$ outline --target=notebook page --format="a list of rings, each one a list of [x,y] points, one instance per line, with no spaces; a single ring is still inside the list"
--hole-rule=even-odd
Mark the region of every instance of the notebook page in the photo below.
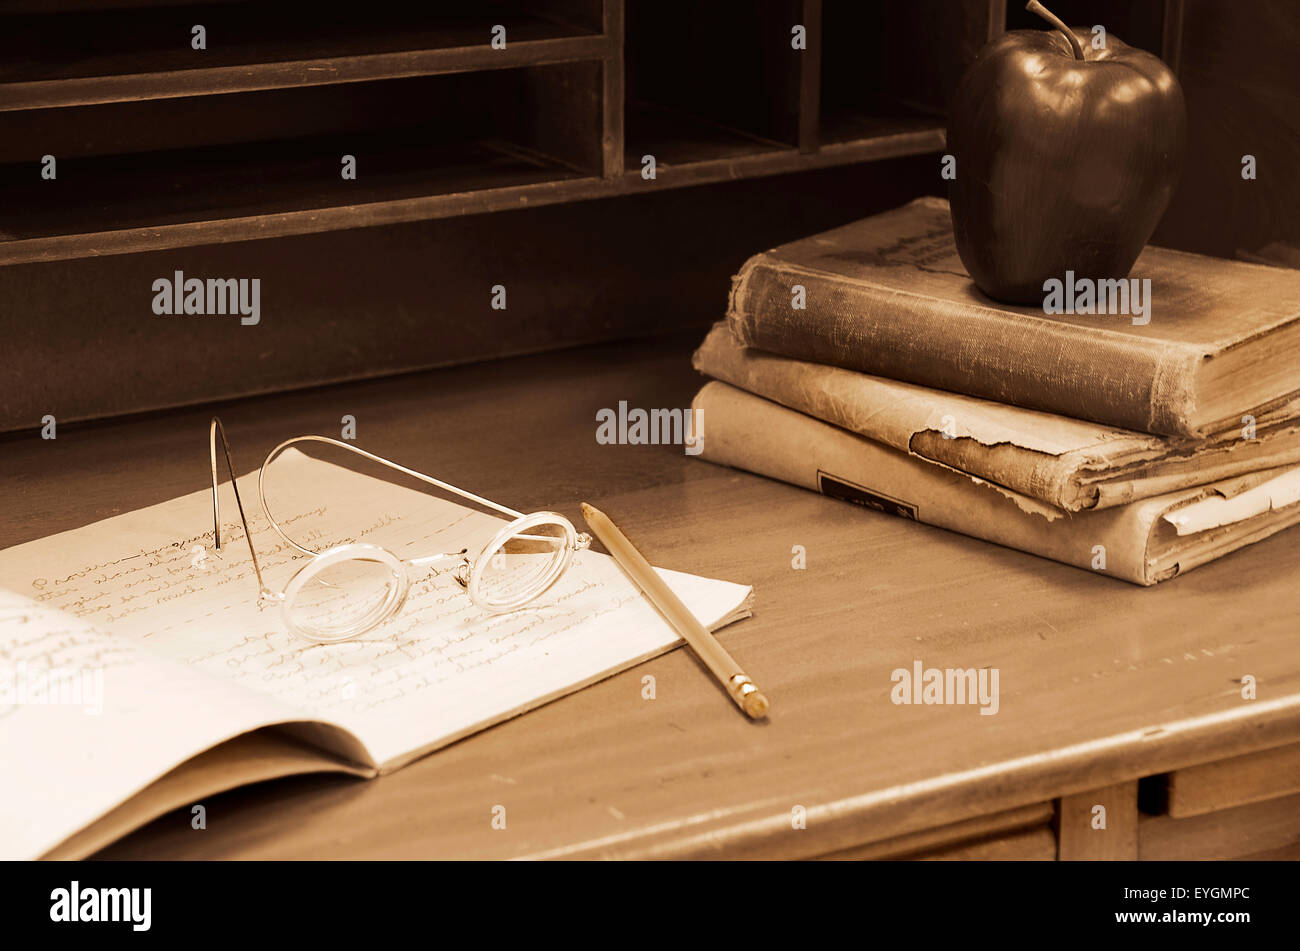
[[[127,640],[100,633],[84,621],[0,589],[0,770],[0,859],[31,859],[39,856],[194,755],[232,737],[266,725],[297,719],[297,713],[271,696],[250,692],[229,681],[156,657]]]
[[[416,574],[404,609],[384,625],[353,641],[321,646],[292,635],[284,627],[278,608],[258,609],[257,587],[229,485],[222,493],[223,551],[212,551],[210,491],[199,492],[0,552],[0,586],[41,595],[50,606],[63,608],[162,656],[273,697],[301,714],[344,726],[365,744],[374,760],[390,767],[655,655],[680,643],[676,634],[606,555],[580,552],[562,579],[535,605],[507,615],[484,615],[449,575]],[[427,492],[411,489],[312,458],[291,448],[273,464],[276,487],[293,486],[292,495],[276,490],[276,516],[296,537],[318,550],[350,540],[381,544],[405,558],[467,548],[476,553],[506,522]],[[748,613],[749,587],[666,571],[663,576],[705,625],[711,628]],[[271,530],[257,504],[256,473],[241,476],[240,486],[266,582],[278,591],[307,560]]]

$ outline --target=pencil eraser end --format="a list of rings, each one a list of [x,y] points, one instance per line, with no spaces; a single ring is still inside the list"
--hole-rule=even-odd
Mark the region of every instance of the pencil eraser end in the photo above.
[[[745,711],[751,718],[758,719],[765,717],[769,710],[769,703],[765,695],[760,692],[755,692],[748,695],[744,701],[744,707]]]

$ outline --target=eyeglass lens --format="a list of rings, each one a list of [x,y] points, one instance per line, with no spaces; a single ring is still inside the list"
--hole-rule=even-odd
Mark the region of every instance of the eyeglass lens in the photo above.
[[[566,526],[553,522],[545,522],[523,528],[492,551],[482,554],[485,561],[480,570],[477,599],[487,604],[499,606],[512,605],[539,595],[557,579],[570,551]]]
[[[300,583],[285,608],[286,621],[301,633],[318,640],[336,640],[354,636],[381,622],[397,605],[392,603],[394,587],[399,583],[391,566],[379,561],[361,558],[351,558],[317,568],[309,565],[304,571],[309,573]]]

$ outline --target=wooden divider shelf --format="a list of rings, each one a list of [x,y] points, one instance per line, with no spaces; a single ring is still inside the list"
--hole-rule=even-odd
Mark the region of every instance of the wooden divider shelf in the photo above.
[[[940,151],[944,143],[943,97],[946,80],[1006,18],[1001,0],[963,0],[958,29],[911,72],[942,77],[917,86],[921,104],[900,99],[890,53],[891,33],[915,33],[931,27],[933,0],[891,10],[882,21],[848,0],[723,0],[708,6],[671,0],[525,0],[494,4],[376,2],[304,12],[301,5],[240,0],[191,4],[141,0],[15,0],[0,13],[0,266],[266,238],[490,212],[710,183]],[[343,180],[338,165],[345,153],[357,156],[357,180]],[[207,27],[207,49],[190,48],[193,24]],[[57,160],[57,178],[42,178],[45,155]],[[506,28],[505,49],[491,46],[496,25]],[[656,176],[642,176],[645,155],[655,156]],[[791,42],[800,27],[807,38],[802,48]]]
[[[397,3],[382,1],[311,8],[285,3],[250,2],[79,9],[77,4],[55,4],[62,12],[20,13],[0,17],[0,111],[45,108],[331,84],[604,58],[610,51],[598,23],[559,22],[521,4]],[[488,41],[495,24],[507,26],[505,48],[493,48]],[[204,26],[206,49],[191,48],[193,26]]]

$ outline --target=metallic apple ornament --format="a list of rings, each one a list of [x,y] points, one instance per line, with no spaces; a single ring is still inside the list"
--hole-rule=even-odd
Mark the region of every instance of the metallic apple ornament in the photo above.
[[[1067,271],[1096,280],[1125,278],[1162,217],[1180,177],[1186,133],[1186,108],[1178,79],[1160,59],[1104,33],[1098,50],[1090,31],[1068,28],[1034,0],[1027,6],[1050,21],[1056,29],[1011,31],[983,48],[961,79],[949,111],[947,149],[956,159],[956,177],[950,184],[950,204],[957,249],[975,284],[990,297],[1009,303],[1042,303],[1045,280],[1064,279]]]

